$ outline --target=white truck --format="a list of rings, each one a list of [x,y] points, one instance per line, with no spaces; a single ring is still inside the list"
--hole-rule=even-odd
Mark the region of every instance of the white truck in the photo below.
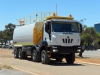
[[[60,61],[61,62],[63,58],[65,58],[67,63],[72,64],[74,63],[75,59],[75,52],[76,54],[81,47],[80,46],[80,34],[82,31],[82,26],[78,21],[74,20],[74,19],[71,15],[68,17],[62,17],[54,15],[53,16],[47,17],[47,19],[46,20],[42,22],[38,22],[31,24],[22,26],[15,28],[13,36],[14,52],[14,57],[17,58],[23,59],[28,57],[26,56],[31,56],[31,57],[34,62],[39,62],[40,60],[43,64],[47,64],[50,63],[50,59],[53,58],[51,59],[56,59],[56,61]]]

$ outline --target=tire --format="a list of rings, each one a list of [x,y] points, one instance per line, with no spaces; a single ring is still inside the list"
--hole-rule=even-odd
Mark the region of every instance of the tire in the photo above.
[[[69,64],[73,64],[75,60],[75,53],[70,53],[72,54],[68,54],[66,58],[66,62]]]
[[[50,59],[47,55],[46,51],[44,50],[42,50],[41,55],[41,60],[42,64],[48,64],[50,61]]]
[[[40,59],[40,55],[38,55],[36,50],[33,50],[32,55],[32,59],[34,62],[38,62],[42,59]]]
[[[23,53],[21,49],[19,49],[18,54],[18,58],[23,59],[24,59],[25,56],[24,51]]]
[[[27,59],[27,55],[26,52],[23,52],[24,56],[23,54],[23,59]]]
[[[18,50],[16,49],[14,49],[14,58],[18,58]]]

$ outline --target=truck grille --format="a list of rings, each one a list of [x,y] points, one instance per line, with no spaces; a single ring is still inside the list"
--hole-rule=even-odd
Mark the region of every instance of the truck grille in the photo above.
[[[63,43],[72,43],[73,41],[73,39],[66,38],[68,39],[62,39]]]

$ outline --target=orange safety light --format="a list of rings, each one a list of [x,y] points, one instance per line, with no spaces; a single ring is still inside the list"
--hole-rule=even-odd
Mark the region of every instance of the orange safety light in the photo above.
[[[53,13],[53,16],[56,16],[56,13]]]
[[[68,16],[72,18],[72,15],[71,14]]]

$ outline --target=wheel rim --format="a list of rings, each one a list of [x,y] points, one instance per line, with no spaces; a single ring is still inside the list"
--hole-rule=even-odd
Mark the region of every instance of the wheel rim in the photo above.
[[[16,56],[17,52],[15,49],[14,54],[15,58],[17,55]]]
[[[32,56],[33,60],[35,60],[36,56],[36,51],[33,51],[33,58]]]
[[[21,56],[21,52],[19,50],[19,59]]]
[[[42,52],[41,61],[44,62],[45,60],[45,56],[46,58],[45,53],[46,52]]]

